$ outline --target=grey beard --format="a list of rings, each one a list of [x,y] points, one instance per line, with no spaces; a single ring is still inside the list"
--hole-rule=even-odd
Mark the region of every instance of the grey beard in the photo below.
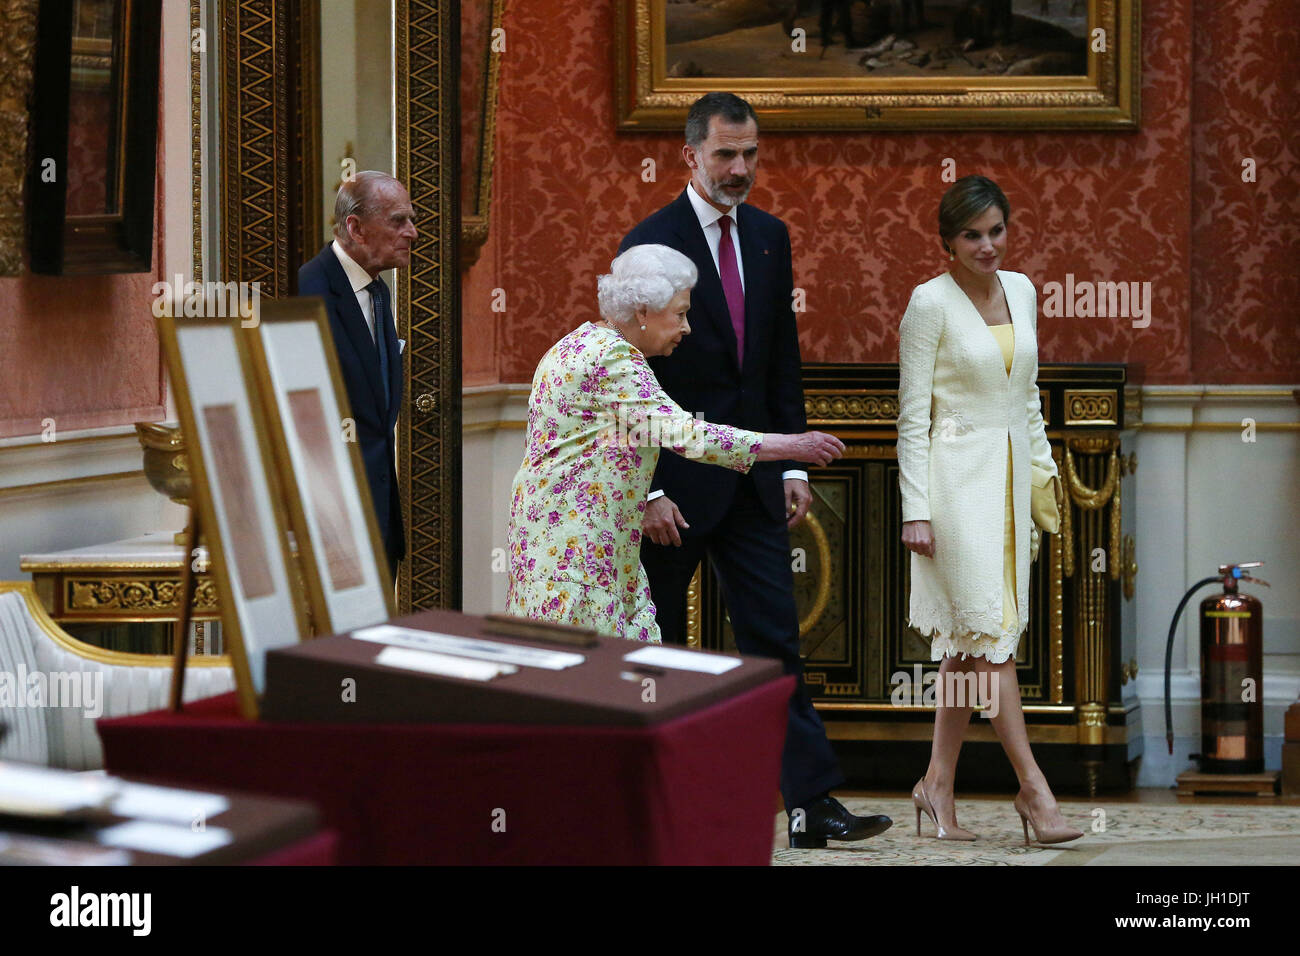
[[[710,179],[705,175],[710,200],[722,205],[734,207],[744,203],[753,187],[752,181],[739,197],[725,193],[717,182]]]

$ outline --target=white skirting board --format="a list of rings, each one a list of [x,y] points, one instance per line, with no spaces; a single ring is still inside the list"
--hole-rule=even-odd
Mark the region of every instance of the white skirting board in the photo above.
[[[463,610],[468,613],[504,612],[508,571],[505,549],[512,483],[523,459],[529,385],[508,384],[465,388],[463,395],[463,482],[462,499],[463,582],[462,591]]]
[[[0,580],[25,580],[30,576],[19,569],[21,554],[47,552],[117,541],[154,531],[179,531],[185,527],[188,512],[153,490],[142,473],[143,453],[134,427],[130,425],[54,434],[55,441],[42,441],[41,435],[0,440]]]

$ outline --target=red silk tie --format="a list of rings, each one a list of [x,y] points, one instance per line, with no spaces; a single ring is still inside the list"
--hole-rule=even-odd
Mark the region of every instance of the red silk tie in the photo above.
[[[740,278],[731,231],[732,220],[727,214],[718,219],[721,232],[718,254],[719,272],[731,319],[736,338],[738,364],[743,364],[745,322],[744,293]]]

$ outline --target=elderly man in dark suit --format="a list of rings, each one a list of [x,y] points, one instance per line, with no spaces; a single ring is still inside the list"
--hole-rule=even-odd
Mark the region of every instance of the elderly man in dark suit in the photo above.
[[[411,244],[417,236],[410,197],[400,182],[386,173],[365,170],[342,184],[336,199],[334,240],[299,270],[299,295],[324,298],[372,499],[393,580],[406,548],[395,466],[395,426],[401,402],[403,383],[400,347],[394,323],[390,293],[379,273],[409,265]]]
[[[787,226],[775,217],[744,203],[755,180],[758,146],[757,118],[748,103],[730,93],[709,93],[695,102],[688,115],[683,155],[692,177],[678,198],[640,223],[625,237],[618,251],[643,243],[663,243],[688,255],[700,271],[688,314],[692,332],[670,356],[649,359],[661,384],[678,404],[710,421],[766,432],[803,432],[806,428],[799,347],[794,311],[791,251]],[[672,454],[660,458],[645,512],[641,555],[657,610],[657,618],[665,643],[685,643],[686,591],[701,558],[707,552],[720,583],[740,652],[780,659],[800,683],[791,699],[780,790],[791,819],[790,846],[820,847],[832,840],[859,840],[882,832],[892,824],[885,816],[855,817],[828,793],[845,782],[802,679],[788,529],[803,518],[812,500],[806,473],[794,462],[757,463],[748,475],[704,466]]]

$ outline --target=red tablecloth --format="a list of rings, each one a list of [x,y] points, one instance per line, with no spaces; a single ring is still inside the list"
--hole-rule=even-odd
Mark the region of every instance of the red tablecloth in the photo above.
[[[334,832],[327,830],[248,862],[244,865],[261,866],[332,866],[338,862],[338,837]]]
[[[339,833],[339,862],[346,864],[767,864],[770,858],[781,755],[793,678],[783,677],[695,713],[648,728],[486,725],[264,723],[239,718],[233,694],[189,704],[182,715],[162,711],[98,722],[109,772],[146,774],[195,785],[228,788],[310,801],[322,809],[322,825]]]

